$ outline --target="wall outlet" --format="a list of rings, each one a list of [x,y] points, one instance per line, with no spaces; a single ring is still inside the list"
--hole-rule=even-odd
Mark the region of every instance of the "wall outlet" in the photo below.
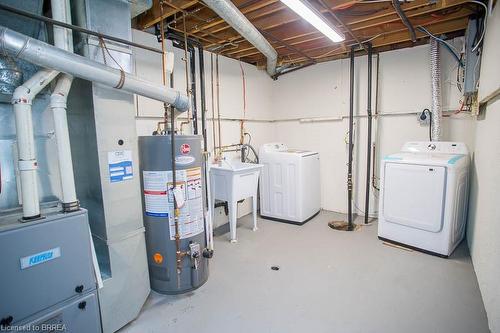
[[[422,112],[417,114],[417,119],[420,125],[422,126],[426,126],[430,124],[431,116],[430,110],[426,109],[422,111]]]

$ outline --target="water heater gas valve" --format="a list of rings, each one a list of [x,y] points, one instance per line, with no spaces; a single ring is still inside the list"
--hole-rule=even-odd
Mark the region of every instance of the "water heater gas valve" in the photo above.
[[[201,256],[201,247],[199,243],[190,243],[189,245],[190,251],[189,249],[189,254],[191,258],[193,264],[193,268],[198,270],[199,260]]]

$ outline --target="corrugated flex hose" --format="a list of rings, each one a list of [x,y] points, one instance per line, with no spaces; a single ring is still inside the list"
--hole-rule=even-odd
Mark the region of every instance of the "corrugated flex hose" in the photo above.
[[[431,136],[432,141],[440,141],[441,137],[441,123],[442,117],[441,94],[441,68],[440,64],[439,43],[435,39],[431,38],[430,41],[430,58],[431,80],[431,84],[432,92],[431,90],[432,100],[431,111],[432,115],[431,122],[432,129]]]

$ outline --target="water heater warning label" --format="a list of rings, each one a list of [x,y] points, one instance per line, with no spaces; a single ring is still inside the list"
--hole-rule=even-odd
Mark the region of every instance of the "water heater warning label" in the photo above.
[[[132,156],[132,152],[129,150],[124,150],[122,151],[112,151],[108,152],[108,163],[110,179],[110,183],[119,182],[133,178]]]
[[[204,231],[201,168],[197,167],[183,170],[176,170],[176,185],[174,189],[171,171],[143,171],[145,206],[146,215],[154,217],[163,217],[169,219],[170,239],[175,240],[175,222],[173,212],[175,196],[180,213],[178,218],[180,239],[192,237]]]

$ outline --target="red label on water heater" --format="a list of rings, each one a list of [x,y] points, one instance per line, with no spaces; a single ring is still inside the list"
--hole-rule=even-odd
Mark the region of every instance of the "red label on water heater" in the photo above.
[[[189,154],[190,150],[190,145],[188,144],[182,144],[180,148],[180,152],[185,155],[188,154]]]

